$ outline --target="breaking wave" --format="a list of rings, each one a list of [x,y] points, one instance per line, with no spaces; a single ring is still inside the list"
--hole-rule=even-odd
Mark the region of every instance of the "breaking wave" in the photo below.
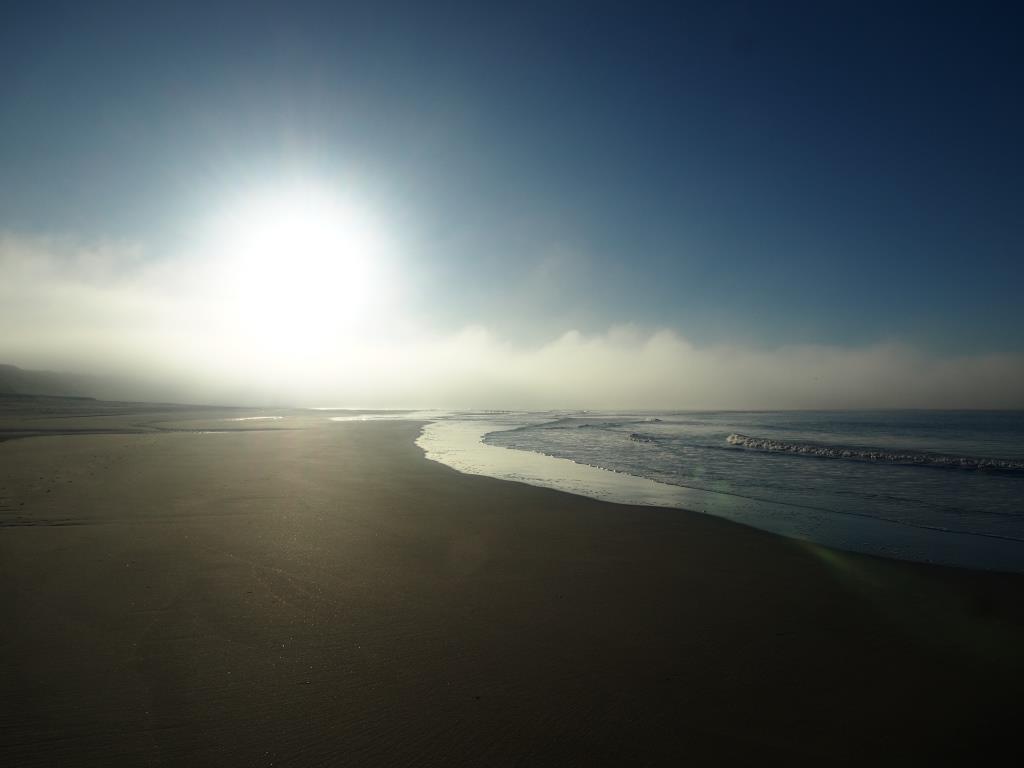
[[[825,458],[904,465],[937,467],[955,469],[1015,472],[1024,472],[1024,461],[1018,461],[980,457],[956,456],[928,453],[908,453],[789,442],[734,433],[728,436],[727,443],[746,449],[785,453]]]

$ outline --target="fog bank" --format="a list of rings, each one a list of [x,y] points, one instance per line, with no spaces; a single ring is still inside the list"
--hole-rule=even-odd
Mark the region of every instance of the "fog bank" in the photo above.
[[[769,349],[727,344],[701,346],[689,342],[681,329],[643,329],[624,323],[597,334],[555,329],[546,343],[525,345],[502,339],[478,323],[453,333],[422,327],[378,286],[375,302],[362,301],[358,317],[339,312],[345,322],[331,325],[329,307],[310,312],[310,333],[301,332],[301,301],[268,293],[240,303],[231,299],[231,279],[208,253],[154,258],[135,245],[114,243],[84,247],[70,241],[0,234],[0,363],[117,378],[125,384],[119,396],[241,404],[372,407],[507,408],[630,408],[727,409],[915,407],[924,408],[1024,408],[1024,356],[991,354],[940,356],[891,340],[865,346],[797,345]],[[336,302],[342,306],[352,286],[338,285]],[[237,314],[240,305],[259,313],[259,320]],[[287,290],[302,293],[302,284],[292,279]]]

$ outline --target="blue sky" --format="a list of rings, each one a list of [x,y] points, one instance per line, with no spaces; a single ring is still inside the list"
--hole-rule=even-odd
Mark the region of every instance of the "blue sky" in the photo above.
[[[142,244],[152,260],[187,247],[204,212],[242,189],[311,176],[355,189],[400,232],[408,309],[425,326],[452,332],[473,323],[523,343],[571,330],[597,334],[619,324],[671,329],[698,344],[859,346],[896,341],[939,355],[1023,352],[1024,137],[1024,22],[1009,4],[733,3],[683,4],[543,3],[183,4],[157,10],[135,3],[23,3],[6,10],[0,33],[0,231]]]

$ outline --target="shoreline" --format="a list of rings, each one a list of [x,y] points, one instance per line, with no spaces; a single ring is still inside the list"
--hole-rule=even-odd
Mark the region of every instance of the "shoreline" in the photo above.
[[[902,561],[1008,573],[1024,573],[1024,541],[1014,537],[975,532],[950,530],[936,525],[915,524],[857,512],[829,510],[772,501],[740,493],[671,484],[539,452],[496,446],[484,440],[487,435],[513,428],[499,422],[451,420],[426,423],[416,444],[425,451],[427,458],[468,474],[522,483],[622,505],[669,508],[724,519],[790,539],[811,542],[834,549]]]
[[[411,762],[586,764],[762,760],[765,755],[852,764],[876,757],[982,756],[1007,743],[1024,672],[1023,576],[884,560],[802,543],[700,513],[612,504],[542,488],[465,474],[428,460],[414,443],[417,424],[381,421],[337,423],[321,428],[220,433],[173,432],[15,440],[0,444],[1,513],[30,515],[37,524],[0,527],[0,616],[3,620],[0,762],[19,765],[334,764],[396,765]]]
[[[111,401],[77,398],[20,396],[0,405],[0,443],[34,437],[101,435],[252,432],[323,428],[325,419],[336,423],[394,421],[420,425],[414,442],[430,460],[464,473],[544,488],[619,505],[664,508],[723,519],[767,533],[840,551],[898,561],[989,572],[1024,574],[1024,542],[1012,537],[918,525],[865,514],[796,506],[738,494],[676,485],[545,454],[491,445],[482,439],[493,431],[510,428],[498,422],[435,419],[426,411],[384,411],[372,409],[346,409],[346,416],[324,416],[340,409],[265,408]],[[29,400],[59,408],[62,401],[69,407],[74,427],[41,426],[32,422],[54,419],[49,413],[33,414],[28,424],[14,422],[2,408],[19,402]],[[430,432],[446,428],[443,439],[431,438]],[[100,411],[83,415],[76,413],[82,406]],[[97,420],[115,422],[108,428],[94,426]]]

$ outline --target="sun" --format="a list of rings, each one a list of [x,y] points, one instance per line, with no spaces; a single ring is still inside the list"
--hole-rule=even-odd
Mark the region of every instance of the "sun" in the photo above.
[[[381,276],[386,247],[382,229],[365,207],[323,185],[302,184],[276,188],[247,196],[229,208],[217,222],[214,253],[219,263],[222,329],[236,337],[240,343],[273,348],[277,356],[307,357],[330,351],[328,346],[359,330],[369,311],[382,300]]]

